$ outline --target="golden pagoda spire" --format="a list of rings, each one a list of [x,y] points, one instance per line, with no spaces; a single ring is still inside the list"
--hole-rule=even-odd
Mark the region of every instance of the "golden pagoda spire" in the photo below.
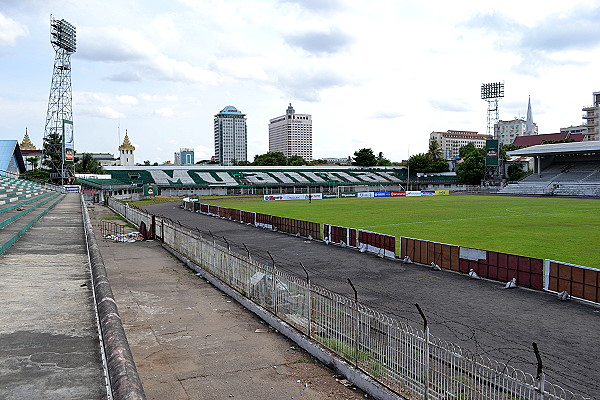
[[[123,143],[118,149],[119,151],[128,150],[134,151],[135,149],[135,148],[131,143],[128,137],[127,129],[126,131]]]
[[[35,145],[31,142],[30,138],[29,138],[27,129],[26,127],[26,131],[23,140],[20,145],[20,149],[23,150],[37,150]]]

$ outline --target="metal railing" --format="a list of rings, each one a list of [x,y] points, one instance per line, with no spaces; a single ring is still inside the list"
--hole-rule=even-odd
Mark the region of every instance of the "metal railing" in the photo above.
[[[492,360],[430,335],[426,322],[423,330],[414,328],[396,318],[385,315],[360,303],[357,299],[351,299],[311,283],[308,278],[302,278],[234,252],[210,239],[206,239],[198,232],[167,219],[156,217],[156,232],[164,243],[250,300],[268,310],[304,334],[320,343],[402,397],[410,399],[537,399],[543,400],[566,399],[584,399],[584,397],[547,382],[542,371],[536,377],[503,363]],[[108,206],[135,224],[142,222],[149,223],[151,215],[109,198]]]

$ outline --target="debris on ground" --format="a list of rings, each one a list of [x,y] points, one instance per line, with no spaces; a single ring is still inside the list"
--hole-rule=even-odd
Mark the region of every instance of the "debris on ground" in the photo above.
[[[141,233],[139,232],[129,232],[131,233],[123,234],[109,234],[104,236],[104,239],[108,240],[112,240],[116,242],[126,242],[133,243],[139,241],[143,241],[144,239]]]

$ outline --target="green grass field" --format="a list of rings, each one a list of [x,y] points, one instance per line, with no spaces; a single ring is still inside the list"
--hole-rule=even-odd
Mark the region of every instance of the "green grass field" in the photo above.
[[[210,203],[221,206],[322,223],[365,229],[398,237],[404,236],[482,249],[556,260],[600,269],[600,200],[582,199],[451,195],[453,196],[333,199],[306,201],[265,201],[261,199],[237,200],[220,200]]]

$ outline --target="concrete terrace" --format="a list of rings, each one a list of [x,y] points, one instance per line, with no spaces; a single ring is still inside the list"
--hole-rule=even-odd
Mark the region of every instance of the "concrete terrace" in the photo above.
[[[0,373],[0,399],[106,399],[106,391],[96,324],[87,248],[82,220],[80,196],[76,194],[68,194],[46,214],[0,257]],[[17,225],[26,223],[17,221],[1,231],[2,242],[17,229]]]

